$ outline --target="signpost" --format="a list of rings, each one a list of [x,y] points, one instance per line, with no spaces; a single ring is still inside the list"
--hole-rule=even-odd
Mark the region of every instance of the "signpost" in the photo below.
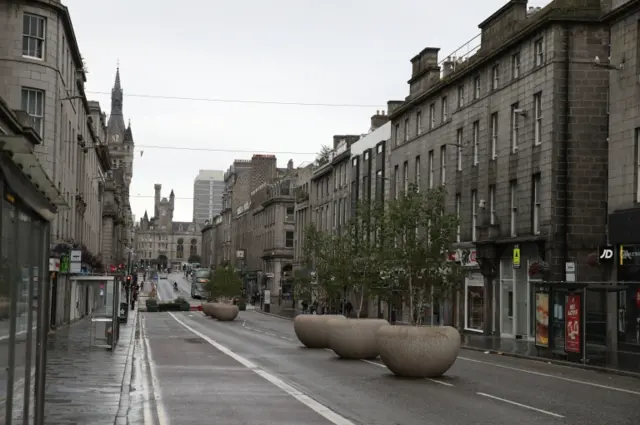
[[[516,269],[520,268],[521,258],[519,245],[514,245],[512,256],[512,264],[514,269]]]
[[[570,293],[566,295],[565,302],[565,351],[568,353],[581,353],[581,322],[580,318],[581,314],[581,295],[576,293]]]

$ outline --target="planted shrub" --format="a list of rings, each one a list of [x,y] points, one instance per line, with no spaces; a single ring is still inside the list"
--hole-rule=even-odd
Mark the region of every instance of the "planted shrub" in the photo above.
[[[239,300],[236,304],[237,308],[238,306],[239,311],[246,311],[246,302],[243,300]]]
[[[175,311],[181,311],[181,305],[182,304],[171,301],[173,302],[169,302],[163,303],[158,304],[158,311],[162,312]]]
[[[158,307],[158,303],[156,299],[154,298],[148,298],[145,302],[147,310],[147,312],[155,312],[159,311]]]

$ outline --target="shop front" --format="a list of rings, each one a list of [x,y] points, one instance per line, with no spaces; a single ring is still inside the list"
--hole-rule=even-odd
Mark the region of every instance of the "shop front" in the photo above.
[[[617,317],[618,343],[620,351],[627,351],[640,352],[640,244],[636,245],[619,245],[617,248],[619,261],[616,262],[618,282],[624,284],[625,289],[617,293]]]
[[[535,283],[542,281],[542,275],[548,266],[540,258],[538,245],[522,243],[510,246],[500,260],[499,269],[499,284],[496,288],[497,292],[496,297],[499,308],[499,330],[501,337],[509,338],[533,340],[535,336],[536,312],[536,296]]]
[[[56,203],[64,205],[64,200],[49,179],[33,154],[33,146],[39,143],[39,137],[13,114],[0,98],[0,351],[0,423],[43,424],[44,387],[50,291],[49,286],[49,224],[56,212]]]

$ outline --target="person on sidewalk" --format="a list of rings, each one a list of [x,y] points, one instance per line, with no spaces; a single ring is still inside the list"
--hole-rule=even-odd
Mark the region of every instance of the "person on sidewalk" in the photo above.
[[[138,297],[138,291],[137,287],[134,287],[134,290],[132,294],[131,301],[131,310],[135,310],[135,304],[137,303]]]
[[[353,306],[351,302],[349,301],[347,301],[345,307],[346,316],[347,318],[351,317],[351,315],[353,311]]]

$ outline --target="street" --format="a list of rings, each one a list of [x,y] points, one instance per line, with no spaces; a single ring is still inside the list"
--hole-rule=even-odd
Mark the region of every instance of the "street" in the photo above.
[[[180,296],[190,301],[195,301],[198,305],[200,301],[191,299],[191,283],[184,277],[184,273],[178,272],[179,273],[161,274],[167,278],[160,278],[157,287],[157,291],[159,300],[169,300],[174,299]],[[178,285],[178,292],[174,291],[173,284],[176,281]]]
[[[639,424],[640,383],[636,379],[530,361],[462,350],[458,360],[444,378],[433,380],[413,380],[396,378],[379,362],[339,360],[327,350],[310,350],[302,347],[295,337],[292,322],[252,311],[242,312],[236,321],[228,323],[217,322],[198,312],[142,314],[141,336],[150,390],[154,395],[147,404],[146,424],[195,424],[212,422],[230,424],[333,424],[337,425],[490,424]]]

